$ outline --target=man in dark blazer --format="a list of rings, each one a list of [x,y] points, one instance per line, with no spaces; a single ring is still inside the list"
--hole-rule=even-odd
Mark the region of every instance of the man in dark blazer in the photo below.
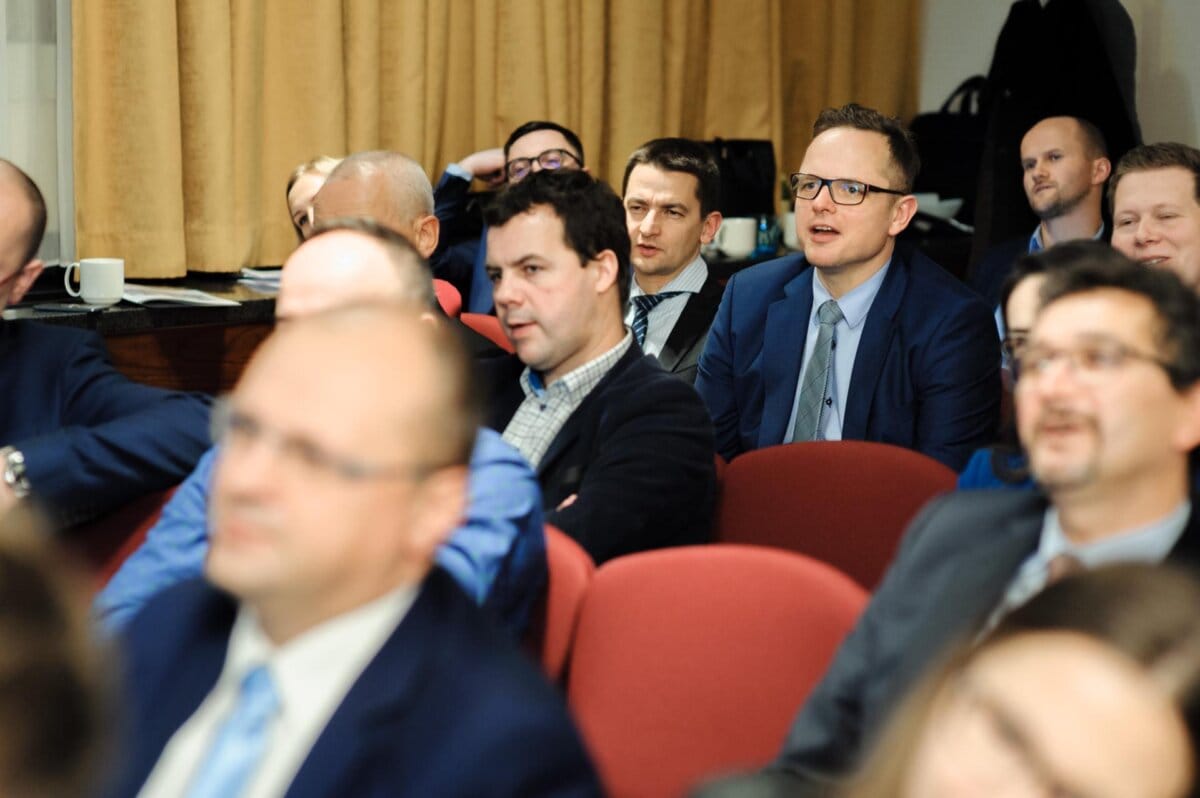
[[[1031,470],[1046,494],[1004,491],[956,493],[928,507],[913,523],[888,574],[822,680],[809,697],[793,725],[776,765],[816,788],[851,772],[899,699],[950,643],[972,640],[1065,572],[1117,562],[1157,562],[1167,559],[1200,565],[1200,520],[1189,498],[1188,454],[1200,441],[1200,301],[1171,273],[1141,268],[1101,243],[1073,242],[1081,258],[1073,268],[1048,278],[1046,301],[1020,357],[1016,399],[1021,441],[1029,453]]]
[[[208,397],[133,384],[113,368],[101,337],[92,331],[40,324],[25,320],[4,320],[0,322],[0,378],[7,387],[0,404],[0,510],[29,493],[62,524],[86,521],[148,492],[169,487],[185,478],[208,446]],[[44,268],[36,255],[45,228],[46,208],[38,186],[15,165],[0,159],[0,309],[20,301]]]
[[[580,171],[535,173],[502,192],[488,210],[488,274],[493,285],[498,317],[517,355],[490,363],[488,422],[535,467],[546,508],[546,519],[576,539],[599,562],[631,551],[705,541],[710,524],[715,482],[711,423],[692,387],[664,371],[653,358],[644,355],[621,319],[630,284],[630,246],[620,199],[606,186]]]
[[[916,198],[908,193],[919,165],[911,135],[898,121],[853,104],[821,113],[799,173],[792,176],[797,231],[804,252],[761,264],[736,275],[729,282],[700,360],[696,386],[714,420],[718,452],[727,459],[749,450],[787,442],[821,439],[856,439],[885,442],[916,450],[959,470],[974,449],[991,442],[1000,410],[999,345],[990,310],[970,291],[922,254],[897,250],[895,239],[916,213]]]
[[[633,285],[625,320],[645,353],[656,356],[664,368],[690,383],[695,382],[697,364],[722,295],[722,285],[710,274],[699,250],[714,239],[722,219],[718,209],[720,170],[710,150],[701,143],[677,137],[649,141],[631,155],[624,172],[623,189],[626,218],[632,247]]]
[[[374,305],[335,310],[288,322],[259,349],[216,422],[221,451],[214,476],[210,548],[205,567],[208,582],[188,581],[153,599],[128,629],[125,640],[126,747],[108,794],[354,796],[599,795],[597,781],[559,696],[442,570],[431,568],[435,549],[459,520],[465,500],[466,465],[476,427],[466,358],[452,335],[396,308]]]

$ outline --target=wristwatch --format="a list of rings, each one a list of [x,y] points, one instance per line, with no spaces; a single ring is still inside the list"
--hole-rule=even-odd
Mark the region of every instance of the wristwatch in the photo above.
[[[0,449],[0,464],[3,468],[3,481],[18,499],[24,499],[30,492],[30,485],[26,474],[25,459],[21,451],[12,446],[6,446]]]

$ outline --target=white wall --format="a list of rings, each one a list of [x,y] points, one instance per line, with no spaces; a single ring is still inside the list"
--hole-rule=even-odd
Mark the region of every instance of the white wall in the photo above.
[[[1121,0],[1133,22],[1137,39],[1138,65],[1136,80],[1137,106],[1144,139],[1148,142],[1174,140],[1200,146],[1200,49],[1194,43],[1200,31],[1200,0]],[[972,74],[987,74],[995,42],[1011,5],[1011,0],[924,0],[920,92],[920,110],[935,110],[961,81]]]

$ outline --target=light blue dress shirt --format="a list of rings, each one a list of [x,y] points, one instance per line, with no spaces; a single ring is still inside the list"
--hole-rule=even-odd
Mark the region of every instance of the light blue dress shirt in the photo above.
[[[467,519],[438,550],[436,560],[476,603],[491,608],[515,637],[523,633],[531,606],[541,594],[547,574],[541,491],[532,470],[519,453],[491,429],[480,428],[469,464]],[[116,631],[130,620],[152,596],[172,585],[201,575],[208,548],[207,505],[217,448],[213,447],[201,459],[196,468],[166,504],[159,522],[149,531],[146,542],[130,556],[94,600],[93,613],[109,631]]]

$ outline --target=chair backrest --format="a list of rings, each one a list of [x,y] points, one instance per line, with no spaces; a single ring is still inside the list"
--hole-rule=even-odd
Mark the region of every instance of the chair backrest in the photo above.
[[[752,543],[790,549],[835,565],[869,589],[874,589],[884,573],[909,522],[930,498],[955,488],[956,476],[950,468],[918,452],[886,444],[860,441],[818,441],[769,447],[737,456],[726,468],[716,514],[715,539],[724,542]]]
[[[80,526],[70,533],[70,547],[87,562],[96,579],[96,589],[102,588],[128,557],[141,546],[150,530],[158,520],[166,503],[172,496],[177,488],[171,488],[142,496],[96,520]]]
[[[505,334],[497,318],[492,315],[466,312],[461,314],[459,318],[464,324],[476,332],[486,337],[501,348],[510,353],[515,351],[514,347]]]
[[[447,316],[454,318],[459,318],[462,307],[462,297],[458,289],[452,284],[444,280],[435,278],[433,283],[438,303]]]
[[[836,649],[861,612],[867,597],[865,591],[837,569],[802,555],[763,547],[716,544],[650,551],[617,558],[598,568],[584,602],[568,673],[568,701],[607,788],[613,796],[677,796],[700,780],[725,772],[759,767],[773,759],[798,708],[826,669]]]
[[[526,648],[541,664],[544,672],[551,681],[561,684],[565,675],[570,651],[582,604],[595,569],[592,559],[578,543],[554,526],[547,524],[545,528],[548,580],[545,596],[533,609],[525,639]]]

